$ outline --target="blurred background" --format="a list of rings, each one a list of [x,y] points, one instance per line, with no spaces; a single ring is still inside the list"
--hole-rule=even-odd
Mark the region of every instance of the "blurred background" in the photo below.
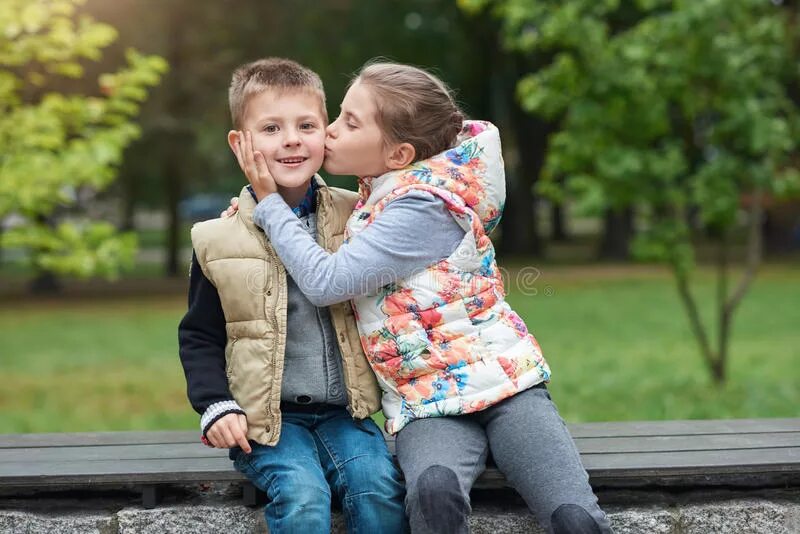
[[[550,390],[567,421],[800,417],[800,20],[799,2],[742,0],[684,2],[660,0],[206,0],[2,0],[0,14],[0,433],[103,430],[197,428],[199,419],[188,404],[177,348],[177,326],[186,308],[192,223],[217,216],[245,182],[225,142],[230,123],[226,90],[235,66],[265,56],[288,56],[316,70],[325,82],[329,115],[334,118],[349,79],[365,61],[377,56],[425,67],[447,81],[468,116],[495,121],[502,133],[508,192],[502,224],[493,235],[510,301],[539,341],[554,372]],[[329,184],[355,189],[353,177],[326,177]]]

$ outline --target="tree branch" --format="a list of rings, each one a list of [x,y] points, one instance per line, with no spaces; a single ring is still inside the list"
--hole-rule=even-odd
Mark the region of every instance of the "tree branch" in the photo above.
[[[763,198],[763,191],[760,187],[756,187],[753,193],[748,228],[747,251],[747,256],[745,266],[745,271],[737,287],[726,304],[725,309],[726,314],[731,315],[733,311],[738,305],[748,290],[755,276],[757,270],[761,262],[762,254],[761,222],[763,210],[762,202]]]
[[[701,348],[703,356],[710,368],[713,370],[716,364],[713,352],[709,343],[707,334],[700,317],[694,297],[692,296],[687,277],[679,268],[674,268],[675,272],[678,290],[685,307],[689,315],[691,328]]]
[[[718,251],[717,296],[717,323],[718,331],[716,368],[713,370],[715,378],[719,381],[724,380],[731,319],[731,315],[727,309],[728,285],[729,247],[730,233],[729,229],[722,229]]]

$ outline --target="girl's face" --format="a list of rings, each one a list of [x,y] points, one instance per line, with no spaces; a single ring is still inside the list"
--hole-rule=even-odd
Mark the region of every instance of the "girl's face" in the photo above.
[[[340,106],[340,114],[336,120],[327,127],[324,167],[328,173],[339,175],[354,175],[360,177],[378,176],[390,170],[387,161],[389,150],[384,142],[383,134],[377,122],[377,104],[370,88],[357,81],[347,92]]]

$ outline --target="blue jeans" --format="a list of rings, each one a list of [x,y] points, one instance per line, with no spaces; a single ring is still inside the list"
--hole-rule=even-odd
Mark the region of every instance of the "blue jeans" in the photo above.
[[[342,407],[320,406],[303,413],[284,412],[279,442],[274,446],[263,446],[251,441],[252,453],[246,454],[238,447],[229,451],[236,469],[243,473],[255,486],[267,494],[268,502],[263,510],[270,533],[329,534],[331,527],[331,501],[333,493],[343,509],[348,533],[402,533],[407,529],[403,503],[405,490],[398,470],[387,448],[381,431],[371,419],[355,420]]]

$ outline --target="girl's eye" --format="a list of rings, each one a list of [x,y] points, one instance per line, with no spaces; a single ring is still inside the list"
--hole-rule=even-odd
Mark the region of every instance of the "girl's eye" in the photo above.
[[[277,125],[271,124],[264,127],[264,131],[268,133],[274,133],[278,131],[278,129]]]
[[[350,123],[346,123],[347,128],[351,130],[356,129],[356,126],[354,124]]]
[[[305,123],[301,124],[301,129],[306,130],[310,130],[315,128],[315,125],[312,123]]]

